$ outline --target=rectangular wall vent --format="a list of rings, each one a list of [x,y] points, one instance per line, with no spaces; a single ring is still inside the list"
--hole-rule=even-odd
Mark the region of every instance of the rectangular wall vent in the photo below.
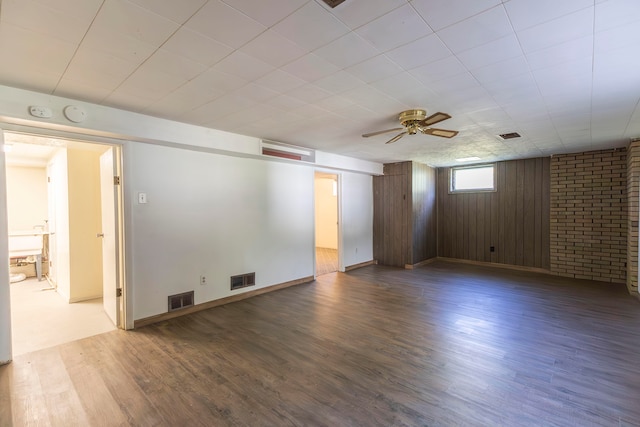
[[[231,290],[238,289],[255,285],[255,272],[249,273],[240,275],[232,276],[231,279]]]
[[[168,296],[168,311],[170,312],[189,307],[194,305],[194,291],[190,291],[184,293]]]
[[[286,144],[278,142],[266,140],[261,140],[261,154],[267,156],[283,158],[285,159],[301,161],[313,163],[315,162],[315,150]]]

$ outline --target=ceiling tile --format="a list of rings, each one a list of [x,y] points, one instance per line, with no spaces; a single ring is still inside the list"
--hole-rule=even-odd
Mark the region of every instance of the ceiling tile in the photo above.
[[[170,20],[148,10],[134,4],[126,0],[106,0],[92,24],[89,35],[98,29],[103,33],[115,33],[133,40],[137,40],[158,47],[163,43],[179,28],[178,24]],[[104,45],[109,44],[105,42],[110,38],[106,38],[100,41]]]
[[[378,18],[399,7],[406,4],[406,0],[377,0],[355,1],[351,0],[340,5],[340,7],[332,10],[333,14],[350,28],[355,29]]]
[[[292,61],[305,55],[307,51],[290,40],[280,35],[272,30],[267,30],[241,48],[240,50],[245,53],[261,60],[275,67],[280,67]]]
[[[338,72],[318,80],[313,84],[333,94],[339,94],[350,89],[357,87],[365,83],[345,71],[338,71]]]
[[[252,19],[235,9],[223,3],[219,0],[211,0],[184,24],[186,27],[234,48],[239,48],[266,30],[265,26]]]
[[[344,96],[346,96],[360,106],[384,115],[395,115],[407,108],[403,103],[375,89],[364,86],[361,86],[344,93]]]
[[[2,58],[2,67],[5,73],[12,69],[14,74],[27,73],[31,70],[36,70],[31,75],[39,75],[48,76],[42,80],[50,84],[52,79],[57,80],[61,78],[75,51],[75,45],[58,39],[54,39],[44,34],[31,31],[5,22],[0,28],[0,54]],[[47,88],[47,92],[52,91],[56,84],[55,80],[53,86]],[[28,87],[23,84],[18,87]]]
[[[597,33],[595,36],[594,45],[594,51],[596,55],[605,52],[622,49],[633,48],[637,47],[640,42],[640,26],[634,23],[624,25]]]
[[[397,64],[406,70],[408,70],[448,57],[453,53],[444,44],[436,34],[431,34],[389,51],[385,54]]]
[[[455,54],[490,42],[497,39],[504,37],[512,33],[512,28],[505,11],[501,5],[496,7],[438,31],[437,33],[441,39]]]
[[[95,85],[104,88],[110,88],[110,91],[118,87],[138,66],[138,64],[129,62],[109,54],[81,47],[75,54],[72,60],[68,66],[64,76],[71,81],[88,85]]]
[[[351,32],[318,49],[313,53],[343,69],[371,58],[379,55],[379,51],[354,32]]]
[[[373,87],[390,96],[407,106],[407,108],[424,108],[435,107],[434,103],[437,97],[434,92],[427,88],[417,79],[407,73],[401,73],[372,83]]]
[[[294,98],[301,101],[305,103],[311,103],[316,102],[322,99],[329,97],[331,93],[313,84],[306,84],[293,89],[285,94],[288,96]]]
[[[345,70],[359,79],[368,83],[382,79],[403,72],[402,68],[396,64],[385,55],[380,55],[352,66]]]
[[[182,26],[177,32],[172,35],[162,47],[164,49],[183,56],[192,60],[206,65],[211,66],[230,54],[234,51],[234,49],[188,28]]]
[[[418,39],[427,35],[433,32],[423,19],[422,19],[408,3],[357,29],[356,32],[380,51],[384,52]]]
[[[640,2],[633,0],[609,0],[595,5],[596,9],[595,30],[597,32],[640,21]]]
[[[410,74],[415,77],[428,87],[431,83],[466,72],[467,71],[463,64],[454,56],[451,56],[444,59],[410,70]]]
[[[146,110],[151,113],[160,112],[170,115],[174,117],[183,116],[189,111],[214,100],[224,95],[226,90],[215,84],[207,84],[213,80],[209,75],[206,83],[201,75],[200,77],[185,84],[166,96],[150,105]]]
[[[124,90],[116,91],[112,93],[106,98],[105,98],[104,102],[111,106],[112,104],[116,108],[125,109],[129,111],[138,112],[142,111],[145,107],[149,105],[153,100],[149,99],[141,98],[130,93]]]
[[[208,0],[180,0],[179,2],[151,0],[128,0],[142,7],[177,23],[182,24],[200,9]]]
[[[571,14],[563,16],[559,18],[518,32],[518,37],[521,43],[523,51],[527,53],[557,45],[575,39],[587,36],[593,34],[593,8],[587,8]]]
[[[340,37],[350,31],[347,27],[321,6],[313,1],[309,1],[306,5],[299,9],[271,28],[272,29],[295,43],[309,51],[314,50]]]
[[[277,69],[254,81],[254,83],[277,92],[283,93],[305,84],[306,82],[282,70]]]
[[[240,51],[236,51],[231,54],[213,66],[214,70],[220,71],[228,74],[235,75],[247,80],[253,80],[258,78],[264,76],[274,70],[274,67],[260,60],[246,54]]]
[[[523,54],[518,40],[514,34],[510,34],[505,37],[496,40],[460,53],[457,55],[459,59],[467,68],[471,70],[509,59],[519,57]]]
[[[260,103],[280,95],[278,93],[270,89],[251,83],[250,83],[232,92],[234,95],[243,97],[252,101]]]
[[[126,92],[134,97],[141,98],[152,101],[156,101],[172,92],[187,81],[185,78],[159,70],[155,68],[143,65],[139,68],[116,89],[115,93]]]
[[[57,96],[69,98],[92,103],[99,104],[112,92],[115,87],[105,87],[66,78],[62,78],[58,84],[54,93]]]
[[[244,0],[222,0],[228,5],[242,12],[256,21],[269,28],[283,19],[305,4],[309,0],[272,0],[266,1]]]
[[[283,70],[309,82],[312,82],[321,78],[325,77],[338,71],[338,67],[321,58],[314,54],[309,54],[282,67]]]
[[[529,65],[524,56],[519,56],[521,57],[514,58],[472,70],[470,71],[481,84],[485,84],[528,73],[530,72]]]
[[[529,0],[510,0],[504,5],[515,30],[518,31],[547,22],[583,9],[588,8],[593,6],[593,0],[564,0],[559,2],[555,0],[537,0],[534,8]]]
[[[205,71],[208,68],[204,64],[191,60],[183,56],[161,48],[154,53],[142,66],[146,68],[150,68],[162,71],[164,73],[171,74],[180,77],[185,80],[190,80]]]
[[[283,111],[294,111],[307,103],[291,96],[285,95],[281,95],[274,98],[270,99],[265,102],[267,105],[275,107]]]
[[[70,43],[77,43],[81,41],[100,7],[100,2],[90,1],[78,5],[79,10],[75,11],[51,3],[31,0],[3,0],[1,20],[8,23]]]
[[[537,50],[526,55],[527,60],[531,69],[534,70],[555,66],[563,62],[572,61],[582,58],[593,56],[593,35],[574,39],[567,42],[558,44],[545,49]]]
[[[466,19],[492,8],[493,7],[501,4],[501,0],[412,0],[412,4],[435,32],[448,26]]]

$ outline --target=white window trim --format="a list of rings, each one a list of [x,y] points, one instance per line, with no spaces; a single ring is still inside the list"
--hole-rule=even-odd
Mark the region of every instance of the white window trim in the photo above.
[[[461,166],[453,166],[449,168],[449,194],[472,193],[482,193],[497,192],[497,163],[484,163],[482,164],[469,165]],[[454,171],[458,170],[484,168],[487,167],[493,167],[493,188],[466,189],[462,190],[458,190],[454,189],[454,184],[453,180],[454,176]]]

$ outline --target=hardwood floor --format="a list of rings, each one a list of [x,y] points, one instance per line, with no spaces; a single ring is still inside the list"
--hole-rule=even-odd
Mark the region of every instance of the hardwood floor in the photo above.
[[[327,248],[316,247],[316,276],[318,276],[338,271],[339,267],[338,258],[338,253],[337,249],[333,249]]]
[[[281,426],[290,425],[329,426],[622,426],[640,426],[640,302],[627,294],[624,286],[566,279],[537,274],[438,262],[409,271],[374,265],[347,273],[329,273],[312,282],[128,332],[116,331],[16,357],[13,363],[0,368],[0,426],[45,425]]]

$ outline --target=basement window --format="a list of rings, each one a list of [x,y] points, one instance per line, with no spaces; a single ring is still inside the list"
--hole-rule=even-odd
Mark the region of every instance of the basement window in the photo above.
[[[449,193],[480,192],[491,192],[496,191],[496,164],[483,164],[479,165],[455,167],[450,168],[450,182]]]

